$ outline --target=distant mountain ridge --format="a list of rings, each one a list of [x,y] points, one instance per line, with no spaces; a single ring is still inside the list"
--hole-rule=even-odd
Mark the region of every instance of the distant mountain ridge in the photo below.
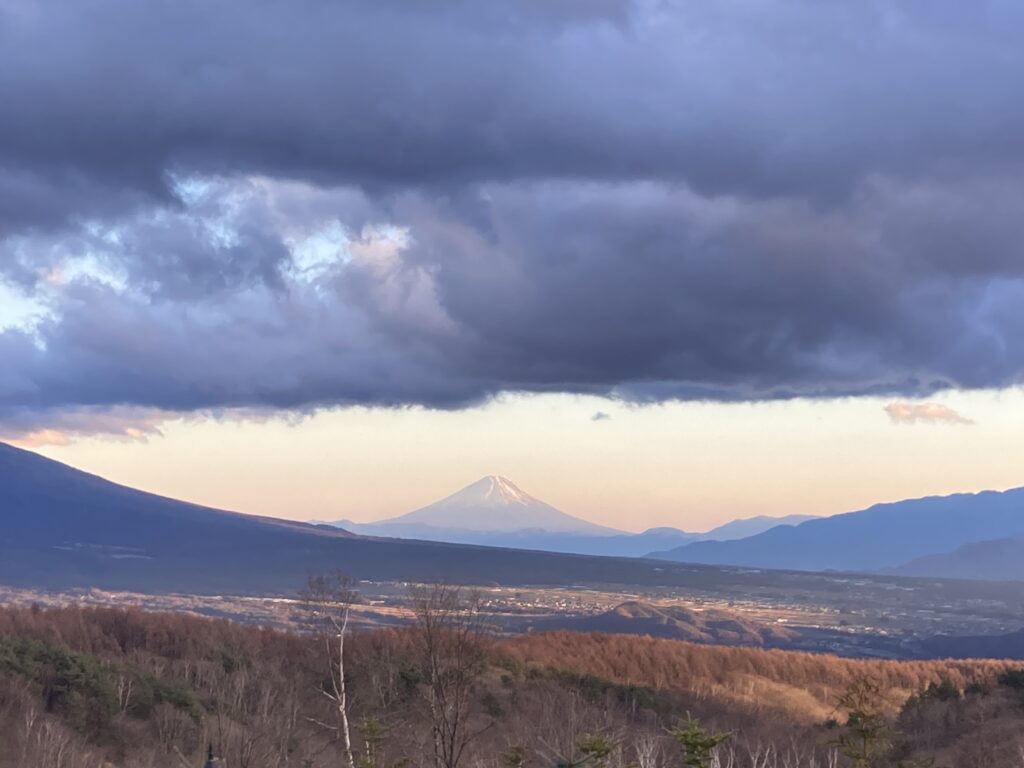
[[[706,539],[730,539],[754,534],[778,524],[804,521],[812,516],[797,515],[781,518],[762,516],[729,522],[706,533],[693,533],[670,527],[651,528],[641,533],[631,533],[596,524],[568,514],[525,492],[509,479],[498,475],[489,475],[434,503],[404,515],[368,523],[340,520],[330,524],[362,535],[580,554],[625,557],[644,557],[654,550],[663,550]]]
[[[216,510],[139,491],[0,443],[0,583],[16,586],[51,587],[93,586],[101,588],[212,593],[293,593],[309,573],[340,567],[358,578],[408,581],[444,579],[453,583],[554,584],[596,583],[650,585],[748,584],[759,579],[794,579],[793,574],[758,574],[744,568],[874,571],[940,577],[1024,579],[1019,553],[1024,545],[1024,489],[915,500],[873,507],[861,512],[781,526],[742,540],[691,543],[668,553],[682,563],[521,550],[359,536],[336,528]],[[659,537],[680,538],[691,534],[659,529],[623,537],[636,543]],[[694,551],[740,568],[717,568],[715,563],[691,565]],[[579,536],[581,540],[614,545],[621,535]]]
[[[1024,536],[975,542],[959,547],[952,552],[923,556],[890,571],[906,576],[961,578],[995,580],[1024,580]]]
[[[200,594],[294,594],[310,574],[338,568],[359,579],[395,581],[443,581],[460,584],[559,585],[586,583],[646,585],[686,585],[693,588],[750,583],[752,575],[736,570],[656,563],[639,559],[582,556],[429,542],[366,538],[326,525],[315,525],[217,510],[129,488],[24,450],[0,443],[0,584],[16,587],[63,589],[80,587],[148,592],[188,592]]]
[[[726,541],[744,538],[758,534],[780,525],[797,525],[809,520],[818,519],[819,515],[793,514],[780,517],[772,517],[764,515],[738,519],[726,523],[697,536],[699,541]]]
[[[795,526],[779,526],[754,536],[732,541],[688,543],[670,550],[652,553],[651,557],[682,562],[767,568],[787,568],[816,571],[823,570],[870,571],[896,569],[900,572],[928,575],[947,574],[949,566],[941,566],[932,558],[967,546],[958,556],[957,576],[973,578],[1021,578],[1021,568],[1011,569],[1010,559],[1004,566],[984,568],[981,556],[975,557],[973,565],[965,562],[971,551],[969,546],[979,542],[1024,537],[1024,487],[1003,492],[988,491],[980,493],[933,497],[876,505],[864,510],[807,521]]]

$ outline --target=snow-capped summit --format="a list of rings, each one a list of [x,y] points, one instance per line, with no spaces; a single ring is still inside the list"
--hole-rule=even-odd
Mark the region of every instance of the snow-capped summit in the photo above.
[[[590,535],[613,535],[619,532],[567,514],[525,492],[504,476],[489,475],[437,502],[402,516],[380,522],[376,525],[415,525],[471,531],[502,532],[529,530],[542,530],[554,533],[572,533]]]
[[[526,505],[539,501],[523,491],[510,480],[502,476],[488,475],[444,500],[445,501],[457,498],[465,502],[472,501],[485,506],[515,504]]]

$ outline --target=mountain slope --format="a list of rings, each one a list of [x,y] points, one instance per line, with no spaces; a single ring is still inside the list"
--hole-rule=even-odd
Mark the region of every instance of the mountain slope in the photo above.
[[[752,537],[727,542],[699,542],[651,555],[657,558],[696,563],[810,570],[875,570],[897,567],[921,557],[947,552],[973,542],[1024,535],[1024,488],[1008,491],[934,497],[877,505],[861,511],[807,521],[797,526],[779,526]]]
[[[1024,537],[1017,537],[978,542],[966,545],[948,553],[924,556],[892,570],[892,572],[911,576],[998,580],[1024,580]]]
[[[818,516],[794,514],[781,517],[772,517],[763,515],[735,520],[726,523],[698,536],[699,540],[725,541],[746,538],[763,532],[779,525],[796,525],[814,519]]]
[[[375,526],[427,526],[434,528],[486,532],[503,532],[527,530],[542,530],[551,533],[567,533],[591,535],[615,535],[623,532],[592,523],[565,513],[523,491],[505,477],[488,476],[437,502],[398,517],[379,521]]]

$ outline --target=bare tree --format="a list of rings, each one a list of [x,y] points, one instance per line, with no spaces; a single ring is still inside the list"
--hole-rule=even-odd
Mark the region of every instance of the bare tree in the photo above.
[[[647,732],[642,732],[634,743],[635,761],[637,768],[658,768],[664,763],[662,744],[655,734]]]
[[[412,589],[412,596],[415,619],[414,635],[425,679],[424,692],[429,705],[435,767],[440,768],[457,768],[468,744],[493,724],[471,727],[472,705],[475,684],[485,669],[489,649],[490,631],[480,609],[478,595],[464,596],[459,587],[437,584]]]
[[[134,679],[130,676],[123,674],[118,675],[116,687],[119,708],[122,713],[127,712],[132,703],[134,688]]]
[[[558,752],[548,748],[546,752],[542,750],[537,752],[547,764],[561,768],[601,768],[617,746],[603,734],[586,734],[576,743],[571,745],[570,749],[564,752]]]
[[[310,577],[306,587],[299,595],[314,620],[325,650],[329,684],[320,690],[332,704],[336,717],[336,723],[332,724],[313,719],[316,724],[336,732],[341,738],[348,768],[356,768],[349,718],[349,704],[346,675],[345,641],[348,633],[351,606],[359,599],[350,577],[339,571]]]

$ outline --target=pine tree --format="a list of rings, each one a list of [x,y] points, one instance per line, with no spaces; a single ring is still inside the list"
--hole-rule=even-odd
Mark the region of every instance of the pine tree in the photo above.
[[[689,716],[669,733],[683,749],[683,764],[689,768],[711,768],[715,751],[718,746],[729,740],[732,736],[730,732],[714,733],[704,728],[699,721]]]

